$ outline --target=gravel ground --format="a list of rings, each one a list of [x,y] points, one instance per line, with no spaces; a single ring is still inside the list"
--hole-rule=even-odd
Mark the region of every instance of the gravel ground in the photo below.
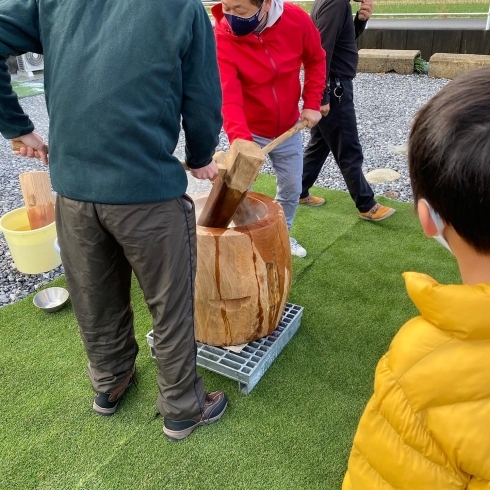
[[[412,119],[417,110],[446,84],[447,80],[434,79],[423,75],[371,74],[358,74],[354,82],[357,115],[360,138],[365,157],[364,172],[382,168],[389,168],[397,171],[403,176],[396,182],[372,186],[376,195],[383,194],[402,201],[411,201],[412,197],[408,176],[406,155],[400,152],[401,147],[406,143]],[[15,302],[64,273],[62,266],[45,274],[27,275],[19,273],[14,267],[4,237],[0,234],[0,306]],[[11,154],[8,142],[0,138],[0,216],[24,204],[17,175],[22,172],[44,169],[43,165],[36,161],[17,157]],[[36,126],[36,130],[46,138],[48,130],[48,119],[43,95],[21,99],[21,104]],[[325,164],[317,182],[318,186],[331,189],[346,190],[345,184],[334,160],[330,156]],[[191,194],[208,190],[211,184],[190,178],[188,192]],[[184,159],[184,142],[182,136],[174,153],[180,158]],[[226,150],[228,146],[227,137],[222,132],[218,149]],[[303,131],[303,143],[305,147],[309,138],[309,131]],[[273,173],[270,165],[267,161],[263,169],[263,173]]]

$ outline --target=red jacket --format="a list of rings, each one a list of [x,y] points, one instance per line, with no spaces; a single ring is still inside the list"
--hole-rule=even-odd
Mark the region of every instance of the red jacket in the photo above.
[[[272,138],[277,137],[295,124],[299,118],[298,104],[301,94],[301,86],[299,76],[301,64],[304,65],[305,75],[304,86],[302,95],[305,109],[319,110],[325,86],[326,74],[326,56],[321,44],[319,33],[307,13],[297,6],[285,2],[283,14],[273,26],[267,28],[260,34],[253,33],[245,36],[235,36],[223,14],[221,4],[214,6],[212,12],[215,19],[215,31],[218,59],[223,95],[223,106],[224,128],[231,143],[236,138],[252,140],[252,133],[261,137]]]

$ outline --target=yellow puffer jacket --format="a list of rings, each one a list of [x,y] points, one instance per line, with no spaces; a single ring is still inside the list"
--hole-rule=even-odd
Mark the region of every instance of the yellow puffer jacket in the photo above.
[[[427,275],[415,273],[404,273],[408,294],[422,315],[407,322],[395,337],[388,352],[379,362],[376,372],[374,393],[363,414],[355,437],[342,490],[490,490],[490,285],[441,285]]]

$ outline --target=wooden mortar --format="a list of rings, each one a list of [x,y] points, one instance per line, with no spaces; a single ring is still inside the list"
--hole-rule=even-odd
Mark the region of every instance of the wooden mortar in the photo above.
[[[292,267],[289,237],[283,210],[278,202],[267,196],[249,191],[248,196],[258,218],[253,222],[236,227],[232,224],[227,228],[214,228],[197,226],[197,246],[198,252],[195,291],[195,334],[198,341],[209,345],[224,346],[247,343],[270,334],[275,330],[280,322],[291,285]],[[208,197],[195,197],[197,218]]]

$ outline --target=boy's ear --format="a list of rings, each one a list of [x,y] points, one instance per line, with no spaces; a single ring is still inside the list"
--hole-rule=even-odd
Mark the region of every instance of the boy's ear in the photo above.
[[[439,234],[436,226],[434,222],[431,217],[429,209],[426,203],[420,200],[419,200],[417,204],[418,216],[423,229],[425,235],[431,238]]]

